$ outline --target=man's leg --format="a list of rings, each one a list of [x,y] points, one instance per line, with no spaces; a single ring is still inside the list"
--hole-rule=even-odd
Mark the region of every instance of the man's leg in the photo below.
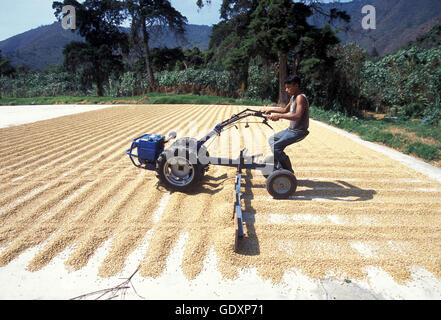
[[[273,145],[284,136],[286,130],[282,130],[284,131],[281,131],[277,133],[269,138],[269,143],[271,147],[271,150],[273,150]]]
[[[282,139],[286,132],[285,131],[287,130],[284,130],[277,133],[269,138],[269,144],[272,152],[274,156],[274,164],[275,168],[277,168],[279,164],[278,155],[276,157],[275,148],[275,144]],[[279,152],[278,150],[277,152]]]
[[[273,143],[271,146],[274,155],[275,163],[279,162],[283,168],[292,172],[293,172],[292,166],[289,158],[284,151],[285,148],[290,145],[304,139],[308,133],[302,132],[295,132],[288,129],[287,130],[280,132],[278,135],[274,136]]]

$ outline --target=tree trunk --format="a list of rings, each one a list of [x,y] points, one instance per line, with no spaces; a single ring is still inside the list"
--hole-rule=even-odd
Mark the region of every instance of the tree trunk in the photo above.
[[[294,69],[294,73],[292,74],[298,74],[300,65],[302,58],[303,57],[299,54],[296,54],[295,65]]]
[[[264,73],[264,79],[265,87],[264,91],[265,95],[265,98],[268,98],[272,96],[271,75],[270,77],[270,65],[268,61],[269,60],[263,59]]]
[[[103,83],[100,78],[97,82],[97,94],[100,98],[101,97],[104,95]]]
[[[244,66],[241,75],[241,86],[239,95],[241,96],[242,95],[247,91],[248,87],[248,75],[249,77],[248,69],[249,67],[247,62],[246,66]]]
[[[286,80],[288,71],[287,55],[283,53],[279,54],[279,95],[278,104],[285,106],[289,101],[289,99],[288,95],[285,90],[284,80],[285,81]]]
[[[150,60],[149,39],[149,35],[146,28],[146,23],[145,19],[143,19],[142,24],[143,41],[144,51],[145,55],[144,55],[146,67],[149,83],[149,90],[151,91],[155,89],[156,87],[154,75],[151,65]]]
[[[104,79],[102,70],[101,69],[97,60],[100,58],[96,57],[95,58],[93,64],[94,68],[92,78],[96,85],[96,91],[98,96],[101,97],[103,96],[104,89],[103,88]]]

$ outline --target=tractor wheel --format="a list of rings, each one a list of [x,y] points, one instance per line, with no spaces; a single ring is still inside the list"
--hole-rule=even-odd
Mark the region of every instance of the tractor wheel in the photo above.
[[[157,171],[160,181],[168,188],[173,190],[185,192],[191,190],[200,183],[202,175],[203,169],[196,159],[197,159],[195,153],[183,146],[174,146],[176,147],[171,147],[163,152],[159,157],[157,161]]]
[[[274,199],[286,199],[290,197],[290,196],[294,194],[297,188],[297,180],[294,174],[287,170],[282,169],[275,171],[269,175],[266,181],[266,186],[267,190]]]
[[[201,146],[199,150],[197,150],[197,144],[198,140],[194,138],[188,137],[184,137],[175,141],[170,147],[171,148],[179,147],[183,147],[187,148],[191,152],[197,152],[197,159],[199,166],[200,164],[201,172],[201,180],[205,174],[206,171],[208,171],[209,163],[208,164],[209,153],[207,149],[204,145]]]

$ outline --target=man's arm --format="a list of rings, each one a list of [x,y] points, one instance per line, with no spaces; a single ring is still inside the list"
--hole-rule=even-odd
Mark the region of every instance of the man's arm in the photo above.
[[[272,108],[266,109],[262,112],[265,114],[270,115],[272,113],[284,114],[288,112],[289,112],[290,108],[290,103],[289,103],[284,107]]]
[[[302,118],[303,113],[306,108],[307,104],[306,98],[302,95],[298,95],[296,99],[297,106],[296,111],[295,113],[287,113],[271,115],[268,118],[274,121],[278,121],[280,119],[290,120],[290,121],[294,120],[298,120]]]

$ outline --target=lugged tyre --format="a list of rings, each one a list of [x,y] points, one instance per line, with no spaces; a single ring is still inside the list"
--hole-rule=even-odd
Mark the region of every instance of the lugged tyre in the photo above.
[[[294,174],[287,170],[281,169],[283,170],[277,170],[269,175],[266,181],[266,189],[274,199],[286,199],[293,195],[297,188],[297,180]]]

